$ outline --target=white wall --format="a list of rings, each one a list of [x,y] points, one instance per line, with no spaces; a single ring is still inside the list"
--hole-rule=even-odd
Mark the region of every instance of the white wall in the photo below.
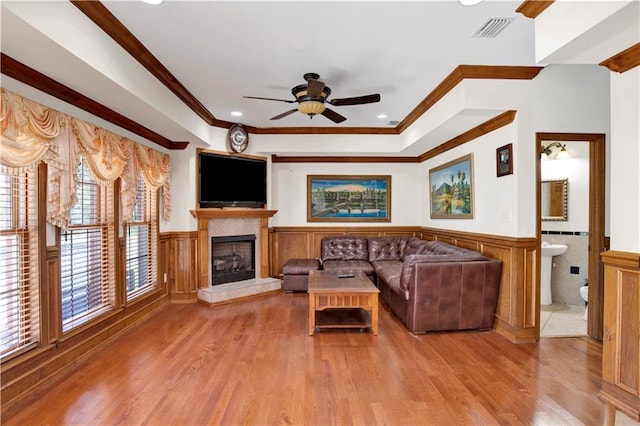
[[[428,185],[417,163],[410,164],[402,163],[371,163],[367,164],[321,163],[310,164],[304,163],[273,163],[272,168],[271,184],[273,188],[269,204],[270,208],[278,210],[277,214],[271,219],[270,226],[305,226],[309,225],[334,226],[342,226],[346,224],[337,222],[307,223],[307,175],[329,175],[333,174],[366,175],[391,175],[391,222],[349,222],[349,226],[363,226],[388,225],[397,226],[414,225],[419,224],[425,198],[424,193]]]
[[[611,73],[611,164],[616,164],[611,169],[611,249],[636,253],[640,253],[640,98],[640,66],[621,74]]]
[[[421,196],[421,203],[423,207],[418,225],[436,228],[461,230],[462,231],[489,234],[514,236],[518,235],[518,225],[516,216],[517,208],[517,176],[518,170],[514,167],[514,174],[500,177],[496,177],[496,149],[509,143],[514,143],[514,158],[517,154],[517,120],[514,125],[506,126],[422,163],[421,171],[424,176],[424,190]],[[473,219],[430,219],[430,211],[428,189],[428,176],[429,170],[470,153],[473,153]]]
[[[638,0],[592,0],[586,1],[564,0],[557,0],[547,9],[535,19],[535,51],[536,61],[541,64],[556,63],[587,63],[596,64],[633,45],[638,41]]]

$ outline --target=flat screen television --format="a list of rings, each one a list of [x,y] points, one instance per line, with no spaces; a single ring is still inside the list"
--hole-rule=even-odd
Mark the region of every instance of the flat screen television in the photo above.
[[[249,208],[263,208],[267,201],[267,164],[266,160],[217,154],[204,151],[200,151],[198,155],[198,168],[199,190],[198,197],[200,208],[244,207]]]

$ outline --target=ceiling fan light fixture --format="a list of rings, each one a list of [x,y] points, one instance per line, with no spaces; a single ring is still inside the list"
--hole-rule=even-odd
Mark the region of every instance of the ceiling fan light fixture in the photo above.
[[[318,114],[320,114],[324,111],[326,107],[324,103],[319,101],[312,100],[303,101],[299,102],[298,107],[298,111],[304,114],[311,116]]]
[[[325,102],[336,107],[342,106],[368,104],[380,101],[380,94],[375,94],[337,99],[326,100],[331,94],[331,89],[323,82],[318,80],[319,75],[315,73],[305,73],[304,78],[308,83],[298,85],[292,88],[291,92],[296,100],[290,100],[273,98],[249,96],[244,96],[245,98],[275,101],[290,103],[297,103],[297,107],[275,116],[270,120],[278,120],[288,116],[298,111],[312,118],[316,115],[320,114],[337,124],[346,120],[346,118],[332,109],[326,107]]]

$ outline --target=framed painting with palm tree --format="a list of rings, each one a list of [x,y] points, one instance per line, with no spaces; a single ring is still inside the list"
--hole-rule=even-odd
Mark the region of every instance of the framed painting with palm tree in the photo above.
[[[429,172],[430,204],[430,217],[433,219],[443,218],[448,219],[462,219],[473,218],[473,154],[469,154],[432,169]]]

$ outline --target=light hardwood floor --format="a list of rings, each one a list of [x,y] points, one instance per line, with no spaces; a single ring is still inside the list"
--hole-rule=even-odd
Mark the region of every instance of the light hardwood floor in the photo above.
[[[494,332],[455,332],[412,336],[383,303],[379,313],[379,336],[348,330],[326,330],[309,337],[307,327],[307,295],[276,292],[219,306],[195,304],[167,305],[140,325],[115,340],[106,349],[24,407],[1,420],[3,425],[235,425],[326,425],[341,424],[434,425],[495,424],[595,425],[604,423],[604,405],[598,398],[601,367],[601,343],[586,337],[546,339],[530,344],[514,344]]]

